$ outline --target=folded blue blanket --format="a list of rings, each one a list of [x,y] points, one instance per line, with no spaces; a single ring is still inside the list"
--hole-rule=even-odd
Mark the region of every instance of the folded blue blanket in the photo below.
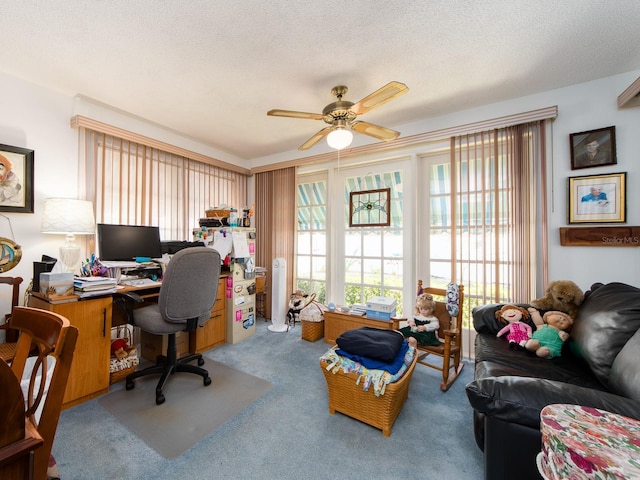
[[[353,355],[358,355],[386,363],[391,363],[396,359],[399,350],[402,344],[405,340],[402,334],[398,331],[369,327],[361,327],[356,329],[345,331],[335,340],[339,348]]]
[[[369,369],[376,369],[388,371],[392,375],[397,373],[401,368],[404,362],[405,356],[409,347],[407,341],[403,341],[396,357],[391,363],[387,363],[366,357],[352,354],[341,349],[337,349],[336,352],[338,355],[346,357],[360,364]]]

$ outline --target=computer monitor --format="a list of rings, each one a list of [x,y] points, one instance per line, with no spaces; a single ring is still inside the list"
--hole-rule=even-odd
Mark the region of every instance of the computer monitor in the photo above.
[[[158,227],[127,225],[103,224],[97,224],[98,246],[98,255],[100,260],[109,261],[132,261],[138,258],[162,258],[162,253],[160,236]]]

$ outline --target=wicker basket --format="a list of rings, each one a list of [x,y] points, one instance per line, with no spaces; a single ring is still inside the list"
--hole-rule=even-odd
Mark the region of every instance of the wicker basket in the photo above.
[[[408,396],[408,391],[418,355],[414,355],[413,361],[405,373],[398,381],[388,384],[383,395],[376,397],[372,387],[365,392],[362,385],[355,385],[359,375],[353,372],[346,374],[341,371],[334,373],[326,370],[328,364],[320,359],[320,365],[327,384],[328,391],[329,413],[339,412],[372,426],[381,430],[384,436],[390,436],[392,427]]]
[[[209,209],[211,210],[206,210],[205,213],[206,217],[211,218],[228,218],[230,215],[230,210],[216,209]]]
[[[110,372],[110,385],[114,384],[126,378],[126,376],[132,373],[134,373],[136,368],[135,365],[133,365],[129,367],[122,370],[117,371],[113,372]]]
[[[304,340],[311,342],[314,342],[324,337],[324,320],[317,322],[307,321],[301,320],[302,329],[301,338]]]

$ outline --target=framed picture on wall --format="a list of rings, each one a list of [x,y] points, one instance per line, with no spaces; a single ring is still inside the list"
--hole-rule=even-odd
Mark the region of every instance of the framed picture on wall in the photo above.
[[[0,212],[7,212],[30,213],[34,212],[33,176],[34,168],[34,151],[32,150],[0,144]]]
[[[606,128],[570,134],[571,170],[577,169],[596,167],[600,166],[613,165],[617,163],[616,154],[615,127],[611,126]]]
[[[390,188],[352,192],[351,191],[349,201],[349,227],[356,227],[385,226],[390,226],[390,213],[389,209],[390,193]]]
[[[626,223],[626,172],[620,173],[574,177],[569,177],[568,190],[569,224],[592,223]]]

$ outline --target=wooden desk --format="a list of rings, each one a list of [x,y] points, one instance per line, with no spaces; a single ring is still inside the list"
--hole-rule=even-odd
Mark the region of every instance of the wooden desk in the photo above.
[[[28,299],[28,306],[38,308],[57,313],[67,318],[73,326],[77,327],[79,332],[74,357],[72,362],[62,407],[64,409],[78,404],[108,392],[109,386],[109,374],[110,352],[112,317],[112,299],[111,295],[87,298],[82,300],[58,304],[53,304],[42,298],[32,295]]]
[[[343,332],[364,326],[392,330],[398,330],[400,319],[384,320],[371,319],[364,316],[358,316],[335,312],[326,311],[324,314],[324,342],[330,344],[335,344],[336,340]]]
[[[111,326],[126,323],[126,318],[118,307],[113,308],[112,295],[69,300],[65,303],[53,303],[35,293],[29,296],[28,306],[55,312],[66,317],[79,331],[76,347],[63,402],[63,410],[109,392],[110,381],[109,368],[110,361]],[[199,353],[225,343],[226,327],[225,275],[219,279],[218,296],[209,320],[205,325],[189,333],[188,344],[190,353]],[[159,286],[125,286],[119,292],[134,291],[146,301],[141,306],[156,302],[159,294]]]

